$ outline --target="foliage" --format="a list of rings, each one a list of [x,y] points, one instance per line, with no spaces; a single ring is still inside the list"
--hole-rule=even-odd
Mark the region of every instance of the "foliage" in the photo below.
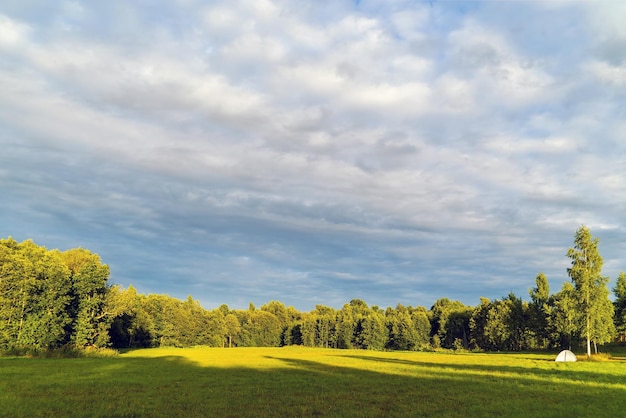
[[[0,240],[0,349],[18,349],[53,350],[68,344],[78,347],[94,346],[103,347],[108,344],[108,326],[107,322],[110,318],[105,311],[105,303],[108,290],[107,282],[109,274],[108,266],[102,264],[98,256],[85,249],[73,249],[62,253],[57,250],[48,250],[35,244],[30,239],[19,244],[12,238]]]
[[[453,348],[459,344],[457,340],[461,342],[463,348],[468,348],[470,329],[470,321],[473,309],[458,301],[451,301],[445,297],[437,300],[430,309],[431,333],[433,340],[438,342],[437,345],[446,348]]]
[[[614,305],[614,321],[619,342],[626,342],[626,274],[622,271],[617,279],[616,284],[613,290],[615,296]]]
[[[567,255],[571,260],[571,267],[566,270],[574,285],[576,300],[576,310],[580,313],[578,331],[586,339],[587,351],[587,356],[591,356],[591,341],[602,344],[610,341],[614,333],[613,315],[614,311],[613,305],[608,298],[609,292],[607,286],[608,278],[601,275],[603,260],[598,251],[598,238],[593,238],[587,227],[581,226],[575,234],[574,247],[568,250]]]
[[[494,351],[519,351],[529,348],[527,328],[529,324],[528,315],[529,310],[528,305],[511,293],[508,297],[501,300],[490,301],[485,298],[481,299],[481,305],[475,310],[470,320],[470,329],[471,339],[473,347]]]
[[[36,355],[47,351],[72,355],[73,350],[87,347],[124,349],[137,348],[206,346],[211,347],[269,347],[298,345],[321,348],[410,351],[440,349],[462,352],[467,350],[506,351],[567,348],[578,345],[586,336],[596,346],[610,341],[616,325],[620,338],[626,339],[626,275],[621,273],[614,290],[616,298],[613,304],[608,299],[607,278],[601,276],[602,259],[597,251],[597,239],[593,239],[585,227],[576,232],[575,247],[567,252],[573,263],[568,272],[573,282],[564,284],[560,291],[551,295],[548,280],[542,272],[535,277],[535,287],[529,290],[530,303],[512,293],[500,299],[481,298],[479,305],[473,307],[445,298],[439,299],[429,308],[398,305],[384,310],[355,298],[338,309],[322,305],[309,312],[301,312],[278,301],[271,301],[257,309],[251,302],[247,310],[231,309],[225,304],[208,311],[190,296],[184,301],[166,295],[140,294],[131,286],[125,289],[108,283],[109,269],[96,254],[80,247],[62,252],[41,247],[29,240],[19,243],[11,238],[0,240],[0,351]]]
[[[576,334],[578,313],[576,309],[576,301],[575,290],[571,283],[564,282],[561,290],[550,298],[550,313],[548,321],[552,345],[557,347],[571,349],[578,339]]]
[[[539,273],[535,278],[536,287],[528,291],[531,298],[531,302],[529,306],[529,329],[533,340],[531,344],[534,347],[544,349],[549,347],[549,320],[551,312],[550,297],[550,289],[548,280],[544,273]]]

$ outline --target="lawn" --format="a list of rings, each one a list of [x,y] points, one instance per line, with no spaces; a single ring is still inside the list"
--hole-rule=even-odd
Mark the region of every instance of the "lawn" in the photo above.
[[[41,358],[0,358],[0,415],[14,417],[60,416],[157,417],[230,416],[234,417],[343,416],[375,417],[394,416],[464,417],[471,416],[554,416],[623,416],[626,406],[626,362],[617,360],[600,362],[554,363],[554,355],[538,354],[509,354],[382,352],[287,347],[283,348],[240,348],[228,349],[206,348],[135,350],[110,358],[45,359]]]

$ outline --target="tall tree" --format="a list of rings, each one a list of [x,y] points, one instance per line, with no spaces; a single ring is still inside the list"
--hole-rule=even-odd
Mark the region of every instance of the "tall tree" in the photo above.
[[[595,301],[592,308],[592,330],[591,339],[593,343],[595,353],[598,353],[597,345],[607,343],[613,340],[615,333],[615,325],[613,320],[614,314],[614,308],[613,304],[609,299],[609,290],[606,284],[608,282],[608,278],[603,278],[606,280],[603,285],[597,286],[594,290],[593,300]]]
[[[486,331],[489,312],[492,307],[492,303],[488,298],[480,297],[480,304],[473,309],[469,323],[470,331],[470,344],[473,348],[488,349],[490,344],[489,338],[487,338]]]
[[[570,282],[564,282],[561,290],[550,298],[550,313],[548,319],[549,338],[552,346],[562,348],[572,349],[572,341],[575,336],[579,314],[576,307],[577,304],[576,299],[575,290]]]
[[[279,320],[281,327],[280,346],[288,345],[290,339],[290,315],[288,309],[282,302],[278,301],[271,301],[268,303],[263,305],[260,309],[267,312],[271,313]]]
[[[536,287],[528,291],[531,298],[531,302],[529,307],[530,327],[535,338],[534,345],[540,348],[546,348],[549,335],[548,326],[548,319],[550,312],[550,289],[548,281],[544,273],[539,273],[535,278]]]
[[[300,325],[300,336],[302,345],[310,347],[316,346],[316,323],[317,319],[315,314],[311,313],[307,313],[303,315],[301,324]]]
[[[71,321],[68,310],[70,286],[68,269],[63,263],[57,250],[49,251],[29,240],[19,243],[10,238],[5,240],[0,240],[0,347],[14,347],[22,349],[50,349],[55,348],[67,342],[68,333],[66,328]]]
[[[33,258],[33,263],[37,284],[32,303],[32,312],[29,316],[29,320],[31,335],[27,344],[43,349],[52,349],[65,343],[67,335],[66,328],[72,322],[67,310],[70,299],[69,292],[70,292],[69,271],[63,263],[58,250],[48,251],[43,247],[39,247],[39,251],[35,251],[37,258]]]
[[[362,331],[363,343],[363,348],[371,350],[382,350],[385,346],[388,336],[387,329],[385,325],[385,321],[384,312],[377,309],[372,308],[368,314],[364,319],[362,323],[363,333]]]
[[[70,273],[70,280],[72,287],[72,308],[75,320],[72,325],[73,329],[73,341],[77,346],[82,347],[91,345],[100,347],[105,346],[109,343],[109,334],[108,329],[111,323],[106,320],[107,315],[105,311],[106,303],[106,296],[109,289],[107,282],[109,275],[109,268],[106,264],[102,264],[99,255],[82,248],[76,248],[61,253],[62,258]]]
[[[315,322],[314,346],[319,347],[336,347],[336,313],[333,308],[322,305],[316,305],[315,310],[312,311],[310,319]]]
[[[32,264],[30,266],[26,257],[19,253],[18,248],[18,244],[10,237],[7,239],[0,240],[0,347],[5,348],[15,344],[23,326],[25,309],[29,300],[30,288],[34,288],[34,283],[29,283],[25,278],[31,276]]]
[[[509,326],[509,319],[511,315],[511,305],[505,300],[494,300],[492,303],[490,308],[487,313],[487,321],[484,330],[486,339],[489,343],[488,347],[492,350],[497,350],[497,351],[510,349],[508,343],[511,339],[511,329]]]
[[[615,297],[614,304],[614,321],[619,341],[626,341],[626,274],[622,271],[619,276],[613,289]]]
[[[431,325],[429,317],[428,312],[425,307],[419,307],[413,308],[409,307],[410,314],[416,333],[416,348],[421,349],[430,348],[430,343]]]
[[[501,351],[499,350],[519,351],[527,348],[528,306],[511,292],[506,298],[491,301],[481,297],[481,304],[474,309],[469,322],[471,342],[471,346],[488,350]]]
[[[261,310],[250,310],[241,312],[241,329],[235,339],[237,346],[260,347],[280,346],[280,338],[282,330],[280,322],[275,315],[269,312]]]
[[[397,309],[387,308],[386,315],[386,320],[389,336],[387,348],[395,350],[414,350],[419,348],[419,336],[408,309],[399,303],[396,308]]]
[[[179,312],[178,306],[180,302],[168,295],[150,294],[141,301],[141,307],[150,319],[150,333],[153,346],[180,346],[179,333],[176,327],[176,323]]]
[[[455,342],[460,342],[466,348],[468,343],[469,325],[472,310],[459,301],[451,301],[447,298],[441,298],[434,303],[430,310],[431,332],[434,346],[441,346],[445,348],[451,348],[455,347]]]
[[[236,337],[240,331],[241,327],[239,321],[235,315],[230,313],[225,316],[224,321],[224,325],[226,337],[228,340],[228,347],[231,348],[232,344],[233,337]]]
[[[586,341],[587,356],[591,356],[591,342],[601,343],[610,341],[612,330],[607,324],[613,322],[613,305],[607,302],[609,293],[607,288],[608,278],[602,276],[601,272],[603,261],[598,249],[599,239],[592,236],[588,228],[583,225],[575,232],[574,247],[568,250],[567,257],[571,259],[571,267],[566,270],[574,285],[576,293],[577,309],[581,315],[580,332]]]

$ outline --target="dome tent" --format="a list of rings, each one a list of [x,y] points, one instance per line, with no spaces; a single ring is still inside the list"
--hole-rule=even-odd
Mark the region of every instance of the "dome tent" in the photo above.
[[[557,356],[555,360],[555,362],[573,362],[577,361],[577,359],[574,353],[569,350],[562,350]]]

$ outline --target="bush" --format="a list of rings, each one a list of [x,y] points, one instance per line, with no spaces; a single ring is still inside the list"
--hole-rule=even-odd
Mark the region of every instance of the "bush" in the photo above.
[[[20,347],[11,347],[0,352],[0,356],[11,357],[51,358],[61,358],[102,357],[114,357],[119,355],[119,351],[108,348],[86,347],[77,347],[73,345],[65,345],[58,348],[48,349],[44,349]]]

